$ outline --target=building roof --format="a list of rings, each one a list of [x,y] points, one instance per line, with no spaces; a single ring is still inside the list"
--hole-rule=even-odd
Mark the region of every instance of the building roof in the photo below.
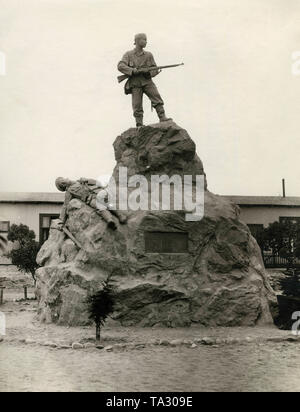
[[[252,207],[256,206],[281,207],[300,207],[300,197],[292,197],[270,196],[223,196],[226,198],[241,206],[247,206]]]
[[[0,192],[0,203],[51,203],[60,204],[64,202],[64,193],[56,192],[58,193],[52,192],[13,192]]]
[[[0,192],[0,203],[47,203],[62,204],[64,201],[64,193],[58,192],[33,192],[29,193],[27,192]],[[245,206],[252,207],[256,206],[281,207],[300,207],[300,197],[291,197],[269,196],[229,196],[227,195],[222,197],[226,198],[241,206]]]

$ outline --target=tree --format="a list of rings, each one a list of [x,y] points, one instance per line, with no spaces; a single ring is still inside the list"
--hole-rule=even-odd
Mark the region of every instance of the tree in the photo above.
[[[262,250],[262,252],[272,250],[272,253],[277,256],[280,256],[286,259],[288,268],[293,267],[296,259],[300,257],[300,226],[299,222],[294,222],[289,220],[285,220],[280,222],[275,222],[271,224],[266,228],[262,231],[259,234],[257,241]]]
[[[96,328],[96,340],[100,341],[101,326],[104,326],[106,320],[109,315],[113,312],[114,308],[114,292],[113,287],[110,282],[109,278],[103,282],[103,289],[88,297],[87,302],[88,307],[89,317],[95,324]]]
[[[280,280],[280,284],[283,294],[279,294],[277,297],[279,308],[279,315],[275,320],[276,325],[281,328],[287,330],[291,328],[293,322],[292,315],[295,311],[299,310],[300,294],[300,279],[299,272],[295,268],[296,259],[300,257],[300,226],[299,222],[286,219],[279,222],[275,222],[269,225],[260,235],[260,242],[258,242],[262,250],[262,252],[271,250],[273,255],[281,257],[286,260],[287,270],[284,278]]]
[[[18,225],[14,224],[10,228],[7,237],[8,240],[16,243],[16,248],[14,248],[9,252],[7,253],[7,257],[11,259],[13,265],[17,266],[18,270],[25,273],[30,273],[33,279],[35,285],[36,283],[35,272],[39,265],[36,263],[36,259],[40,246],[35,240],[35,235],[34,231],[30,230],[28,226],[22,224]]]

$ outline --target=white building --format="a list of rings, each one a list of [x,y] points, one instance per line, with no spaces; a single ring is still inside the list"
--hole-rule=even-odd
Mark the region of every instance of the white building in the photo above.
[[[8,231],[11,224],[25,224],[36,233],[36,239],[42,244],[48,237],[51,220],[58,218],[64,199],[64,193],[20,193],[0,192],[0,233],[5,236]],[[248,224],[253,234],[257,231],[275,221],[279,221],[287,218],[295,220],[300,219],[300,197],[271,197],[249,196],[224,196],[240,206],[241,210],[241,219]]]
[[[264,196],[224,196],[240,206],[241,212],[241,219],[247,224],[254,235],[263,228],[276,221],[282,221],[283,219],[300,220],[300,197],[284,197],[276,196],[278,197]]]
[[[7,233],[11,224],[25,224],[36,233],[36,240],[41,243],[45,241],[48,237],[51,220],[56,218],[59,216],[64,198],[64,193],[23,193],[0,192],[0,233],[5,236]]]

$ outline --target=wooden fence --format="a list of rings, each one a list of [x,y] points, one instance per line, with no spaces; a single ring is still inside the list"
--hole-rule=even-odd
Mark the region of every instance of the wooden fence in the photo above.
[[[289,263],[288,259],[281,257],[277,255],[264,255],[263,257],[264,263],[266,268],[282,268],[287,269],[285,268],[291,267],[290,263]],[[300,259],[296,259],[294,262],[294,264],[292,266],[294,268],[300,268]]]

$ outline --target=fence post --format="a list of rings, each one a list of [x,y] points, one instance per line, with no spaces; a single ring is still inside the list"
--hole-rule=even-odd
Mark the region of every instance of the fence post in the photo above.
[[[0,305],[2,305],[4,301],[3,299],[3,295],[5,287],[1,286],[0,287]]]
[[[24,286],[24,299],[27,300],[27,286]]]

